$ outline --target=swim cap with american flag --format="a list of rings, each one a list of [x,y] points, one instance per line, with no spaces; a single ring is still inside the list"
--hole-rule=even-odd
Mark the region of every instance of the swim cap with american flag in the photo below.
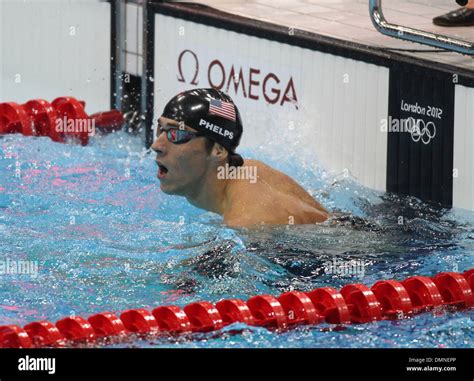
[[[213,114],[218,115],[235,122],[235,107],[233,103],[219,100],[217,99],[211,99],[210,102],[209,110],[209,114]]]
[[[178,122],[182,122],[225,147],[230,152],[234,152],[240,141],[243,128],[239,111],[230,96],[221,91],[211,88],[204,88],[185,91],[178,94],[168,102],[163,111],[162,116],[172,119]]]

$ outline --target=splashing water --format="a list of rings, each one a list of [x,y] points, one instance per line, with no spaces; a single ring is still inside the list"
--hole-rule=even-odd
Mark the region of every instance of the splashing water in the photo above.
[[[289,290],[308,291],[321,286],[339,287],[349,283],[364,283],[370,286],[379,279],[402,279],[414,275],[431,275],[444,271],[463,271],[474,266],[474,213],[460,210],[445,210],[410,197],[401,197],[369,190],[344,177],[331,175],[316,166],[304,151],[289,145],[284,152],[275,146],[243,150],[243,156],[259,159],[293,177],[326,207],[340,216],[320,225],[269,227],[254,231],[226,228],[219,216],[194,208],[183,198],[165,195],[160,190],[153,156],[144,150],[140,139],[121,132],[95,140],[87,147],[58,144],[47,139],[9,135],[0,137],[0,261],[37,263],[37,272],[28,274],[8,273],[0,274],[0,324],[25,324],[31,321],[45,319],[52,321],[71,314],[86,316],[107,310],[114,312],[141,307],[149,308],[169,304],[183,305],[200,300],[216,301],[230,297],[246,299],[256,294],[268,293],[276,295]],[[349,326],[342,330],[334,330],[328,325],[296,328],[280,334],[261,328],[235,324],[224,329],[220,333],[198,334],[175,339],[167,338],[129,341],[111,346],[275,347],[472,347],[474,343],[473,311],[458,311],[436,316],[424,314],[410,319]]]

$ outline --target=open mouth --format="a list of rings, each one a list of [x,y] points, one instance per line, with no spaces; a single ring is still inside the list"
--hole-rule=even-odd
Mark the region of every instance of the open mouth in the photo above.
[[[164,177],[168,172],[168,168],[161,164],[162,163],[157,162],[158,168],[158,178],[160,179],[164,178]]]

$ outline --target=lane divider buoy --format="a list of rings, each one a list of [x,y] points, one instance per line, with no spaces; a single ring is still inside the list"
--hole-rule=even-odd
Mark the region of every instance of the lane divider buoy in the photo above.
[[[20,133],[26,136],[49,136],[53,141],[64,143],[67,137],[78,141],[83,145],[87,145],[90,137],[96,129],[102,133],[108,133],[121,129],[125,121],[123,113],[118,110],[111,110],[88,115],[85,110],[85,102],[72,97],[58,97],[50,103],[42,99],[31,100],[21,105],[14,102],[8,102],[0,103],[0,134]]]
[[[383,320],[401,319],[425,312],[446,309],[468,309],[474,307],[474,268],[461,273],[449,272],[440,273],[432,277],[420,276],[412,276],[402,281],[390,280],[377,281],[371,288],[363,284],[348,284],[339,291],[330,287],[318,288],[309,292],[294,291],[286,292],[277,297],[270,295],[258,295],[252,297],[245,302],[240,299],[225,299],[213,304],[207,301],[194,302],[183,307],[175,306],[159,306],[150,311],[144,308],[125,310],[118,316],[111,312],[98,313],[86,319],[79,316],[72,316],[61,319],[54,324],[48,321],[39,321],[26,324],[23,328],[16,325],[0,325],[0,348],[66,347],[79,343],[92,343],[102,338],[115,338],[126,337],[131,334],[144,335],[179,334],[186,333],[217,331],[228,325],[239,322],[252,326],[266,327],[277,332],[299,325],[314,325],[324,323],[340,325],[368,323]]]

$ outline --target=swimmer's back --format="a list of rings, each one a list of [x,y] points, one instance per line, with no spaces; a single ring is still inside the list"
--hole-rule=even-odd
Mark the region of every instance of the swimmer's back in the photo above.
[[[236,225],[247,226],[259,224],[289,224],[292,220],[295,224],[324,222],[330,214],[297,183],[287,175],[257,160],[246,159],[243,166],[255,166],[257,170],[257,181],[253,184],[247,181],[234,180],[232,188],[233,198],[232,209],[223,217],[228,225]]]
[[[327,212],[320,203],[315,200],[308,192],[289,176],[257,160],[250,159],[246,159],[243,165],[256,166],[257,168],[257,182],[261,180],[274,190],[279,192],[285,195],[295,197],[302,201],[323,211]]]

